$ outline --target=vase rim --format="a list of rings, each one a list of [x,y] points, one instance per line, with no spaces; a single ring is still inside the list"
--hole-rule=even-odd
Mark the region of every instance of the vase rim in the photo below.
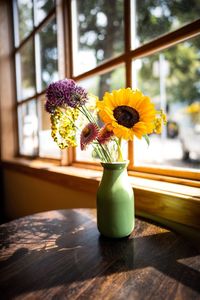
[[[129,162],[129,160],[125,160],[121,162],[101,162],[101,165],[104,167],[109,168],[113,169],[111,168],[116,168],[116,169],[128,166]]]
[[[129,163],[129,160],[123,160],[125,161],[120,161],[106,162],[101,162],[99,163],[108,164],[120,164]]]

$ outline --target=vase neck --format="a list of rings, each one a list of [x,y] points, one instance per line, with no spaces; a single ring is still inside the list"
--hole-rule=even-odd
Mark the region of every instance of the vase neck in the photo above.
[[[109,168],[105,168],[103,169],[103,173],[102,182],[107,185],[111,184],[119,180],[121,181],[122,180],[124,181],[126,177],[127,175],[128,177],[127,171],[127,167],[125,166],[122,168],[115,168],[113,169]]]
[[[116,162],[106,163],[102,162],[101,165],[102,165],[104,170],[122,170],[127,169],[127,167],[129,163],[129,161],[126,161],[122,162]]]

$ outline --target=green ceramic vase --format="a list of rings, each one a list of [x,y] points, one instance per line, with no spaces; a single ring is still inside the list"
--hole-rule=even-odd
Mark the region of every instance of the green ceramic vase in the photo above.
[[[97,192],[97,226],[100,233],[105,236],[113,238],[120,238],[128,236],[134,228],[135,219],[134,208],[134,199],[133,190],[130,184],[127,172],[127,168],[128,162],[115,162],[113,163],[102,163],[103,169],[103,174],[102,179]]]

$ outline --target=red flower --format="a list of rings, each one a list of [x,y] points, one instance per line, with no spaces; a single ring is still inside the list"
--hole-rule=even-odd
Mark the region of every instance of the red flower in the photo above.
[[[98,135],[99,130],[96,124],[92,123],[88,123],[84,128],[81,133],[80,142],[81,150],[85,150],[86,146],[93,142],[97,137]]]
[[[107,126],[105,126],[107,125],[103,126],[100,130],[98,134],[97,139],[100,144],[104,144],[110,141],[111,137],[114,135],[113,131],[108,130]]]

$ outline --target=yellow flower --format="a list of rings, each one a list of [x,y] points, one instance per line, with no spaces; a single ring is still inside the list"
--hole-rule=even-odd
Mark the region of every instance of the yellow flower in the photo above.
[[[86,104],[86,107],[91,111],[93,111],[97,109],[97,102],[99,99],[98,97],[91,93],[89,93],[88,96],[88,100]]]
[[[164,125],[166,125],[167,121],[167,119],[166,115],[163,111],[162,109],[160,112],[160,116]]]
[[[56,108],[54,112],[51,116],[51,135],[54,140],[58,145],[60,149],[64,149],[64,148],[72,146],[72,147],[77,146],[76,141],[76,130],[75,121],[77,120],[78,116],[78,111],[77,109],[73,109],[69,107],[64,111],[60,110],[62,109]]]
[[[160,134],[162,133],[162,129],[163,125],[166,125],[167,121],[166,114],[162,111],[164,110],[159,110],[161,111],[157,111],[157,114],[159,114],[159,116],[155,118],[154,123],[154,131],[156,134]]]
[[[115,90],[110,93],[106,92],[104,96],[102,101],[98,101],[97,104],[99,111],[99,115],[102,121],[106,124],[108,129],[114,132],[114,135],[118,137],[127,140],[133,140],[134,135],[141,139],[143,135],[149,134],[153,132],[154,126],[154,121],[156,113],[154,106],[151,102],[149,97],[145,96],[138,90],[133,90],[129,88],[124,89]]]
[[[160,118],[156,118],[154,122],[155,122],[155,126],[154,131],[156,134],[161,134],[162,130],[162,119]]]
[[[186,113],[192,114],[199,113],[200,111],[200,102],[194,102],[191,104],[185,109]]]

